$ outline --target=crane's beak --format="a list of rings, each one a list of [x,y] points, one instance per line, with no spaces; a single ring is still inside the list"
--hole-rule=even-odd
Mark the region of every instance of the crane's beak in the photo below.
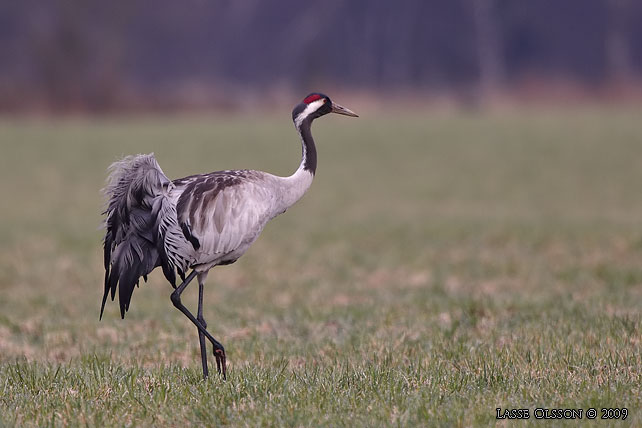
[[[332,104],[332,108],[331,112],[352,117],[359,117],[357,114],[350,110],[338,104],[333,102]]]

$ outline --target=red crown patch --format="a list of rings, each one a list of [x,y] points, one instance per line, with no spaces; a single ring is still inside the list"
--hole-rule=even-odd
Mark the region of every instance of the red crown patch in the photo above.
[[[311,95],[310,95],[303,100],[304,103],[309,104],[322,98],[319,94],[313,94]]]

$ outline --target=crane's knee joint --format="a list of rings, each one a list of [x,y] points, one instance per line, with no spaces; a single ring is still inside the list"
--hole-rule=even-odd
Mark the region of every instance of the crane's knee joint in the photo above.
[[[180,307],[181,305],[181,301],[179,293],[173,292],[170,297],[171,300],[175,307]]]

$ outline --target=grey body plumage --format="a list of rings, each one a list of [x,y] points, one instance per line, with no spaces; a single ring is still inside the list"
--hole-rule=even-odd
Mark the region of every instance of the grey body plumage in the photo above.
[[[316,170],[316,151],[310,130],[312,120],[330,112],[356,117],[351,111],[331,102],[329,98],[321,94],[311,94],[293,110],[293,120],[301,137],[303,150],[300,166],[294,174],[288,177],[281,177],[260,171],[246,170],[228,170],[190,176],[171,181],[163,172],[153,154],[129,156],[112,164],[104,192],[107,198],[104,245],[105,281],[100,315],[102,319],[107,296],[113,300],[118,289],[121,318],[128,311],[135,286],[157,267],[161,267],[166,278],[175,289],[171,301],[198,327],[204,378],[208,375],[204,340],[206,336],[213,345],[218,368],[225,376],[225,353],[221,344],[208,333],[202,314],[203,283],[211,267],[233,263],[245,252],[258,237],[269,220],[280,214],[302,197],[311,184]],[[180,294],[196,275],[199,282],[199,303],[198,320],[181,303]],[[176,289],[176,272],[184,282]]]

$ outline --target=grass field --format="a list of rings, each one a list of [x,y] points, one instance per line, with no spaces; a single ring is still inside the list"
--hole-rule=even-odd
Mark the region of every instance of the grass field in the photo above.
[[[284,175],[296,169],[301,149],[287,112],[269,118],[232,116],[82,120],[0,119],[0,351],[0,426],[182,426],[187,425],[280,426],[463,426],[495,424],[496,408],[530,408],[532,426],[549,425],[533,418],[534,408],[629,408],[625,422],[594,420],[595,426],[642,426],[641,356],[642,260],[642,122],[637,108],[584,108],[576,111],[527,109],[484,114],[424,112],[412,115],[372,113],[355,120],[332,116],[318,121],[313,129],[319,150],[319,173],[309,193],[297,205],[271,223],[250,251],[236,264],[211,271],[205,292],[205,315],[211,332],[226,346],[229,362],[228,381],[213,376],[202,382],[196,329],[170,303],[171,288],[157,271],[135,292],[126,320],[120,320],[116,303],[108,304],[103,322],[98,321],[102,284],[100,193],[108,164],[122,155],[154,151],[168,177],[229,168],[256,168]],[[185,292],[187,304],[195,309],[197,286]]]

